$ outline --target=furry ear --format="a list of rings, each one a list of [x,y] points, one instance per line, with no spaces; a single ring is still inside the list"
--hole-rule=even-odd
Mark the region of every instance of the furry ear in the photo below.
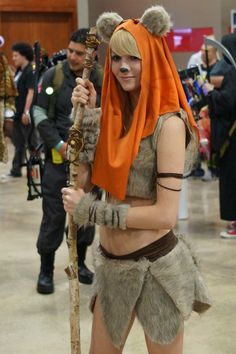
[[[158,36],[162,36],[168,33],[169,32],[172,25],[172,23],[170,19],[170,16],[166,11],[163,6],[160,6],[156,5],[158,6],[153,6],[145,11],[142,17],[141,16],[140,23],[141,23],[146,27],[149,32],[153,34]]]
[[[103,41],[108,43],[112,35],[114,30],[118,24],[120,24],[123,20],[123,18],[121,16],[114,12],[104,12],[104,13],[100,15],[96,23],[97,30],[99,35]]]

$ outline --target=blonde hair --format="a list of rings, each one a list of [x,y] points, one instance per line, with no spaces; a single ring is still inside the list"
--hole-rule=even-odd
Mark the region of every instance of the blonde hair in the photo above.
[[[110,48],[116,55],[123,56],[129,55],[130,56],[134,56],[141,59],[141,56],[134,38],[129,32],[123,29],[121,29],[115,32],[114,32],[111,38],[110,43]],[[135,107],[132,106],[130,98],[128,93],[123,91],[119,83],[117,81],[117,86],[121,102],[121,106],[123,126],[125,129],[123,135],[127,134],[132,122],[132,118]]]
[[[141,59],[141,56],[134,38],[129,32],[123,29],[116,31],[112,36],[110,42],[110,46],[111,50],[115,52],[117,55],[122,56],[127,55],[134,56],[140,59]]]

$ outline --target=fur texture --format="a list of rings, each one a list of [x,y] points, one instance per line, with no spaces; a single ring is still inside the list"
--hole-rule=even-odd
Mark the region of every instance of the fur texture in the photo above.
[[[81,199],[74,212],[73,218],[76,224],[83,225],[95,225],[93,224],[101,225],[105,225],[110,228],[119,228],[125,231],[126,227],[126,218],[128,210],[131,207],[127,204],[120,204],[116,205],[95,199],[94,195],[90,193],[86,193]]]
[[[169,32],[172,25],[169,14],[166,11],[163,6],[152,6],[152,7],[146,10],[140,20],[141,23],[146,27],[149,32],[155,35],[160,36],[166,35]]]
[[[89,209],[94,202],[95,202],[96,196],[95,194],[90,193],[86,193],[84,197],[82,197],[79,203],[75,208],[73,216],[74,222],[81,226],[83,225],[85,226],[89,225]]]
[[[124,336],[127,330],[131,317],[134,310],[145,332],[152,341],[162,344],[167,344],[172,342],[178,333],[182,326],[183,320],[188,318],[193,310],[201,313],[208,309],[211,305],[211,300],[191,252],[189,244],[181,237],[179,237],[177,246],[167,255],[158,259],[154,262],[149,262],[147,259],[143,258],[138,261],[124,261],[108,259],[98,253],[95,263],[95,279],[94,288],[95,294],[91,303],[91,310],[97,295],[101,305],[105,324],[112,341],[117,348],[123,344]]]
[[[79,154],[79,162],[82,163],[93,163],[98,139],[100,131],[100,118],[101,110],[100,108],[92,109],[86,108],[85,110],[83,119],[80,128],[83,134],[83,139],[84,145],[83,149]]]
[[[123,21],[123,18],[118,14],[114,12],[104,12],[104,13],[100,15],[96,23],[98,34],[104,42],[108,43],[113,33],[113,32],[117,25]]]
[[[153,6],[146,10],[140,20],[140,21],[147,29],[151,33],[158,36],[162,36],[167,34],[170,30],[172,23],[169,15],[164,8],[164,7],[156,5],[158,6]],[[99,35],[103,41],[108,43],[111,37],[116,26],[122,22],[123,18],[118,14],[114,12],[104,12],[98,19],[96,24]]]

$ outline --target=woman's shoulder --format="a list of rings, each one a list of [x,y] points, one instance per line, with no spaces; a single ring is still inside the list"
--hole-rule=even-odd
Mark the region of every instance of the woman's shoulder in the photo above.
[[[196,160],[198,148],[198,144],[195,133],[189,123],[188,118],[186,112],[182,109],[178,112],[173,112],[164,114],[159,117],[152,139],[153,148],[156,148],[159,135],[166,121],[167,125],[165,126],[170,129],[174,130],[174,134],[178,134],[178,131],[182,130],[184,126],[186,133],[186,145],[185,166],[184,171],[185,175],[189,174],[192,168],[192,167]]]
[[[168,126],[173,127],[173,129],[175,125],[177,127],[183,124],[180,122],[183,121],[186,125],[187,121],[187,117],[185,112],[182,108],[180,111],[174,112],[170,112],[160,115],[157,121],[157,122],[153,135],[153,142],[156,146],[157,140],[157,138],[162,130],[165,123],[168,122]]]

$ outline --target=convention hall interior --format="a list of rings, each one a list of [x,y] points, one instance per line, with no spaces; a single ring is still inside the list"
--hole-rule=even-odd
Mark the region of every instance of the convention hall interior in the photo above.
[[[14,150],[11,140],[7,138],[8,152],[8,159],[6,163],[0,162],[0,323],[0,352],[6,354],[71,354],[70,337],[70,313],[69,282],[64,270],[68,263],[68,250],[65,239],[56,254],[56,262],[54,276],[55,290],[53,294],[43,295],[35,291],[39,269],[39,258],[37,253],[36,244],[42,213],[42,198],[27,200],[28,192],[26,168],[24,166],[22,179],[9,176]],[[97,17],[104,11],[115,11],[125,18],[139,18],[147,7],[157,4],[162,4],[171,15],[173,26],[168,41],[177,69],[184,70],[191,55],[200,49],[204,34],[213,34],[216,40],[220,41],[223,35],[234,31],[232,20],[233,9],[236,14],[236,2],[232,0],[207,0],[203,1],[185,0],[155,0],[119,0],[0,0],[0,34],[4,39],[5,43],[0,49],[6,56],[12,66],[11,46],[14,42],[25,41],[34,44],[37,40],[50,56],[67,47],[69,35],[76,29],[95,25]],[[185,323],[184,354],[236,354],[236,348],[236,249],[236,239],[220,238],[221,232],[227,228],[227,222],[220,219],[219,202],[219,180],[217,176],[210,178],[190,175],[185,179],[181,197],[178,220],[174,231],[179,234],[185,234],[191,242],[200,261],[200,266],[213,301],[212,309],[201,315],[194,313]],[[80,284],[80,332],[81,354],[89,354],[89,349],[92,319],[89,304],[92,293],[92,285]],[[141,326],[136,319],[123,351],[124,354],[146,354],[147,351]],[[86,263],[90,269],[94,269],[94,254],[99,242],[97,228],[94,242],[89,248],[86,259]],[[103,66],[106,48],[106,44],[101,44],[98,50],[99,60]],[[206,172],[207,162],[202,160],[202,169]]]

